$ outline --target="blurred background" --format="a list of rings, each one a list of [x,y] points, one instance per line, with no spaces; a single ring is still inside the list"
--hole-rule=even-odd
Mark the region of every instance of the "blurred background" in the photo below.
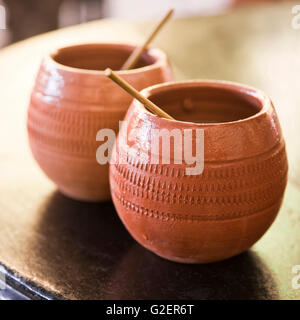
[[[101,231],[102,221],[108,222],[115,217],[111,214],[100,217],[97,205],[86,208],[85,204],[80,205],[59,195],[47,179],[42,179],[42,173],[36,168],[28,151],[25,121],[29,96],[40,61],[43,55],[55,46],[60,46],[75,42],[113,39],[122,39],[126,42],[133,37],[135,42],[143,40],[149,27],[146,22],[141,30],[118,21],[118,19],[136,20],[153,19],[157,20],[171,7],[175,8],[177,18],[202,16],[191,23],[181,21],[171,22],[167,31],[160,34],[156,42],[169,56],[177,79],[222,79],[245,83],[262,89],[270,95],[276,107],[287,142],[290,170],[289,184],[282,212],[268,236],[256,246],[255,253],[238,258],[242,279],[240,286],[223,287],[228,295],[246,292],[244,297],[299,298],[299,292],[291,287],[291,265],[300,264],[299,244],[300,152],[299,127],[300,113],[299,77],[300,71],[300,31],[292,28],[291,21],[294,16],[291,10],[300,0],[293,4],[277,5],[290,0],[0,0],[1,7],[6,9],[6,28],[2,30],[0,20],[0,48],[42,33],[103,18],[116,18],[106,24],[100,22],[44,36],[1,51],[0,66],[0,119],[3,119],[0,126],[0,177],[3,182],[0,186],[0,263],[9,265],[34,283],[40,283],[48,289],[64,292],[71,296],[77,292],[78,296],[92,295],[95,278],[90,274],[97,276],[109,294],[127,289],[126,280],[135,285],[140,282],[142,273],[127,276],[126,265],[132,271],[137,254],[135,248],[121,242],[111,251],[110,227]],[[186,283],[190,280],[189,294],[209,296],[220,292],[218,279],[226,278],[232,285],[236,268],[231,269],[229,259],[224,271],[224,264],[193,282],[194,271],[189,272],[183,265]],[[161,270],[153,284],[156,291],[168,274],[175,277],[179,272],[169,272],[168,267],[157,267],[157,260],[153,261],[154,269],[145,254],[140,256],[137,267],[148,265],[148,271]],[[118,235],[126,237],[128,233],[121,234],[122,230],[117,229]],[[168,292],[179,289],[176,283]],[[137,285],[137,292],[146,287]],[[114,219],[111,226],[119,226]],[[276,4],[268,6],[263,9],[265,3]],[[102,294],[96,285],[95,292]],[[210,291],[210,284],[217,286]],[[91,210],[88,220],[85,215]],[[99,264],[103,256],[104,264]],[[213,274],[211,283],[209,274]]]
[[[0,0],[0,5],[4,6],[6,10],[6,30],[0,30],[0,48],[20,40],[42,33],[60,28],[108,17],[130,19],[132,20],[152,18],[157,18],[170,7],[176,8],[176,16],[181,17],[222,14],[239,6],[248,5],[258,5],[264,2],[282,2],[287,0],[184,0],[99,0]]]

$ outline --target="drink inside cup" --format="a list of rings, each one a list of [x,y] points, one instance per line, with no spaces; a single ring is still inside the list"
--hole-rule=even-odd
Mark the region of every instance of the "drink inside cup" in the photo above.
[[[135,100],[129,109],[115,145],[110,166],[110,183],[113,202],[122,221],[133,237],[142,245],[158,255],[173,261],[187,263],[204,263],[218,261],[234,256],[248,249],[263,235],[273,222],[280,208],[287,180],[287,161],[284,142],[276,112],[269,98],[259,90],[235,83],[216,81],[187,81],[176,83],[167,83],[151,87],[141,91],[143,95],[176,119],[172,120],[159,117],[148,110],[140,103]]]
[[[88,201],[102,201],[110,199],[108,176],[108,163],[98,164],[96,157],[96,153],[99,146],[106,142],[100,139],[96,142],[97,133],[102,129],[108,129],[118,133],[119,123],[124,117],[131,102],[132,98],[104,76],[104,70],[108,65],[115,70],[119,69],[136,47],[128,44],[114,43],[94,43],[70,46],[59,49],[45,57],[40,67],[32,93],[28,113],[28,131],[30,147],[37,162],[44,172],[57,186],[60,191],[71,198]],[[166,55],[160,49],[151,49],[144,52],[135,68],[130,70],[118,71],[127,81],[131,83],[139,90],[151,85],[171,80],[172,74]]]

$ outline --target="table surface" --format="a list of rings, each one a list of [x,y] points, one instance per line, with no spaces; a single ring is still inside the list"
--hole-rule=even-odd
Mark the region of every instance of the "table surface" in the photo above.
[[[271,5],[262,5],[257,8],[241,8],[222,16],[192,18],[171,21],[152,44],[167,51],[178,79],[210,78],[237,81],[261,88],[271,96],[277,109],[286,140],[289,159],[289,180],[283,205],[276,221],[262,239],[249,251],[231,259],[218,263],[206,265],[181,265],[164,260],[143,249],[130,237],[120,222],[111,203],[93,204],[74,201],[61,195],[40,170],[33,160],[28,147],[25,122],[29,95],[41,57],[53,48],[76,42],[105,41],[127,41],[140,44],[150,27],[149,23],[104,20],[81,25],[38,36],[11,46],[0,51],[0,261],[8,270],[7,279],[10,285],[32,298],[101,299],[300,299],[300,290],[292,289],[292,267],[300,264],[300,139],[299,135],[300,103],[299,77],[300,73],[300,31],[291,28],[291,3]]]

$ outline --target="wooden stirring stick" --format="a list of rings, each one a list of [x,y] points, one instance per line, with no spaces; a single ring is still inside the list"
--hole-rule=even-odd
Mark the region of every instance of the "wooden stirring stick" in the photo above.
[[[120,77],[109,68],[108,67],[105,71],[105,75],[108,77],[121,87],[127,92],[139,101],[144,105],[146,106],[146,108],[155,114],[163,118],[174,120],[176,120],[173,118],[148,99],[142,95],[134,88],[127,82]]]
[[[121,68],[121,70],[128,70],[134,67],[138,61],[140,57],[146,49],[150,43],[162,27],[168,20],[170,18],[174,11],[174,9],[170,9],[167,13],[162,19],[155,27],[147,38],[142,46],[138,46],[132,53],[126,61]]]

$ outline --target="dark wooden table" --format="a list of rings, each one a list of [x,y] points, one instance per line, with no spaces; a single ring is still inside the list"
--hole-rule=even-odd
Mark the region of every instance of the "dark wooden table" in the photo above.
[[[172,21],[158,37],[154,44],[168,52],[178,79],[199,78],[225,79],[246,83],[263,89],[271,96],[277,109],[287,143],[290,168],[288,185],[283,205],[278,217],[268,232],[251,250],[234,258],[218,263],[206,265],[182,265],[163,260],[142,248],[132,240],[120,222],[111,203],[91,204],[74,201],[62,196],[40,170],[33,160],[28,147],[25,123],[28,100],[34,77],[43,54],[54,47],[76,42],[101,41],[141,41],[149,29],[149,24],[133,23],[107,20],[86,24],[39,36],[6,48],[0,52],[0,263],[8,269],[7,281],[9,285],[31,298],[102,299],[178,299],[300,299],[300,290],[292,289],[292,267],[300,264],[300,106],[300,31],[291,28],[291,8],[293,3],[239,9],[229,14],[215,17],[185,19]]]

